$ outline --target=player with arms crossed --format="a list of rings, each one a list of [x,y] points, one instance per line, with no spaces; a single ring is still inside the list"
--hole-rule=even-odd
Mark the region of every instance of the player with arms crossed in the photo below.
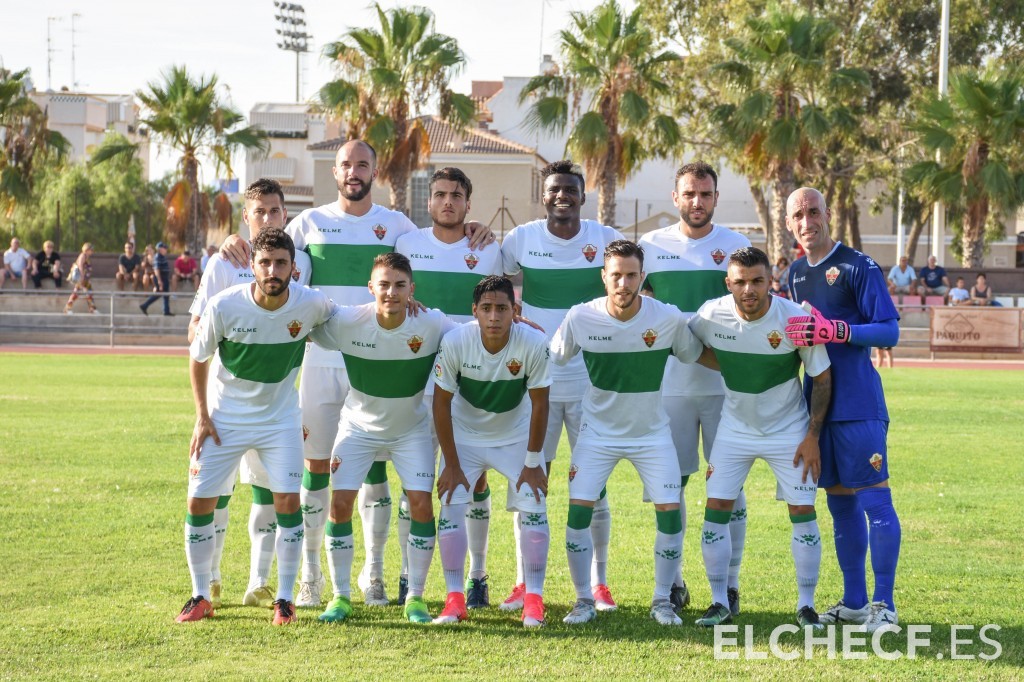
[[[304,351],[306,335],[329,319],[335,307],[325,295],[292,283],[294,245],[289,237],[279,229],[264,229],[252,243],[252,266],[256,282],[231,288],[214,297],[204,310],[190,348],[190,375],[197,417],[190,445],[190,476],[185,534],[185,549],[194,592],[177,618],[178,622],[198,621],[215,613],[208,598],[215,541],[214,511],[220,494],[230,485],[244,452],[255,448],[267,472],[277,518],[276,551],[278,558],[278,583],[273,624],[294,623],[293,588],[299,565],[303,526],[299,503],[302,431],[295,383]],[[218,353],[221,363],[211,381],[210,360]]]
[[[697,340],[713,349],[723,377],[726,391],[723,412],[707,469],[706,481],[707,497],[702,538],[703,560],[712,592],[712,604],[696,623],[707,628],[729,621],[733,615],[728,605],[727,585],[731,548],[730,537],[732,508],[755,459],[762,458],[771,466],[793,523],[791,550],[795,562],[798,592],[797,621],[800,626],[822,627],[814,607],[814,594],[819,574],[821,547],[814,503],[820,462],[818,440],[831,395],[831,375],[828,356],[821,347],[798,347],[783,334],[789,317],[801,313],[798,305],[770,294],[771,267],[766,253],[750,246],[731,253],[725,282],[731,294],[709,301],[690,319],[689,326]],[[801,388],[799,373],[801,362],[811,382],[810,418]]]
[[[319,619],[325,622],[340,622],[352,615],[350,579],[354,552],[351,517],[359,488],[379,452],[390,456],[409,499],[411,521],[408,541],[409,591],[404,610],[409,621],[423,623],[431,620],[422,596],[434,548],[436,531],[431,496],[434,486],[434,453],[427,408],[422,398],[442,336],[456,325],[438,310],[427,310],[414,317],[406,312],[413,289],[412,269],[406,256],[392,252],[377,256],[368,283],[376,302],[359,306],[341,306],[330,322],[311,335],[315,343],[344,352],[350,383],[331,460],[333,494],[327,527],[328,555],[334,597]]]
[[[465,516],[470,501],[470,486],[488,469],[496,469],[515,485],[515,496],[510,508],[521,513],[520,551],[525,563],[525,593],[522,620],[525,627],[539,627],[544,621],[543,589],[550,537],[546,508],[547,481],[542,452],[547,423],[550,363],[546,334],[515,322],[514,286],[506,277],[492,276],[481,281],[472,293],[474,321],[445,336],[434,370],[435,384],[433,407],[435,428],[444,458],[437,485],[441,506],[438,540],[448,593],[444,608],[434,623],[454,623],[467,619],[466,601],[461,589],[468,542]]]
[[[252,487],[252,502],[248,526],[251,545],[251,564],[249,584],[243,598],[243,605],[271,607],[275,595],[267,585],[273,563],[276,529],[276,517],[267,474],[254,449],[245,454],[240,464],[241,481]],[[254,238],[265,228],[284,228],[287,218],[283,190],[277,181],[263,178],[252,182],[245,190],[242,218]],[[218,254],[214,254],[203,272],[199,287],[189,311],[192,316],[188,331],[188,341],[192,342],[202,314],[212,297],[231,286],[253,283],[255,277],[252,267],[236,268]],[[216,541],[210,590],[213,609],[221,607],[221,578],[220,567],[229,519],[229,506],[234,483],[219,499],[214,514]],[[296,252],[292,279],[305,286],[309,277],[309,256],[302,252]],[[220,358],[215,355],[212,367],[216,373]]]
[[[472,182],[459,168],[445,167],[434,172],[429,183],[428,211],[432,219],[432,226],[401,236],[394,249],[409,258],[416,270],[416,299],[426,307],[438,309],[460,324],[471,321],[475,287],[485,276],[502,274],[501,250],[499,244],[490,244],[476,250],[471,250],[465,227],[465,220],[471,205]],[[466,585],[466,606],[471,609],[489,606],[486,564],[490,510],[490,493],[485,472],[479,479],[467,510],[465,527],[468,537],[470,560],[469,580]],[[408,565],[404,542],[408,535],[409,520],[407,499],[403,496],[399,506],[399,540],[402,547],[402,570],[399,584],[398,603],[403,605],[408,587]],[[433,382],[426,389],[425,399],[430,406],[433,398]]]
[[[672,304],[689,316],[707,301],[728,294],[723,281],[729,255],[738,249],[751,246],[748,238],[712,222],[718,199],[717,174],[711,166],[701,161],[682,165],[677,171],[672,199],[680,214],[680,223],[646,233],[639,241],[646,254],[647,285],[658,300]],[[684,536],[687,525],[685,494],[690,475],[701,469],[697,442],[702,442],[705,461],[709,458],[715,440],[724,401],[724,388],[721,376],[706,367],[669,360],[663,388],[664,403],[682,476],[680,503]],[[731,555],[729,565],[728,605],[734,617],[740,613],[739,574],[745,540],[747,508],[745,494],[741,488],[734,504],[730,523]],[[675,578],[672,590],[672,603],[677,610],[684,608],[691,599],[681,572]]]
[[[821,614],[821,623],[863,623],[869,632],[898,623],[893,593],[902,532],[890,493],[886,439],[889,420],[880,377],[871,362],[871,347],[894,347],[899,339],[898,314],[893,305],[882,272],[871,258],[832,239],[829,232],[830,212],[820,191],[802,187],[787,198],[787,226],[808,255],[792,264],[789,281],[792,298],[812,314],[793,317],[785,332],[798,345],[825,344],[833,369],[833,401],[821,433],[821,474],[818,485],[826,490],[828,507],[832,515],[837,558],[845,580],[842,600]],[[865,563],[869,545],[875,582],[872,601],[867,598]],[[805,390],[810,390],[809,380],[805,380]]]
[[[589,301],[604,294],[601,278],[601,255],[608,243],[624,238],[618,231],[591,220],[581,220],[580,211],[586,199],[584,178],[578,166],[563,160],[547,165],[541,172],[543,179],[542,202],[547,212],[547,218],[517,226],[503,239],[502,250],[505,273],[510,276],[523,272],[523,314],[546,330],[550,340],[572,306]],[[580,430],[582,402],[588,387],[587,371],[581,358],[575,358],[563,367],[553,367],[548,426],[544,449],[546,462],[554,461],[564,425],[570,448],[574,448]],[[616,605],[607,585],[607,566],[611,527],[611,517],[606,491],[602,490],[593,511],[592,528],[594,546],[591,576],[592,595],[599,610],[614,610]],[[507,611],[522,608],[525,589],[522,557],[517,557],[517,584],[500,608]],[[518,548],[522,517],[517,513],[514,520]]]
[[[596,617],[595,602],[591,590],[590,571],[593,542],[590,527],[594,504],[616,464],[624,458],[635,466],[656,509],[655,586],[650,616],[662,625],[681,625],[670,603],[670,590],[681,560],[682,532],[679,504],[680,474],[660,393],[665,369],[670,354],[685,362],[697,361],[705,347],[694,340],[683,314],[675,307],[638,294],[644,280],[642,248],[627,240],[616,240],[605,248],[602,274],[607,296],[571,308],[551,342],[552,358],[560,366],[581,354],[591,382],[583,402],[583,416],[569,471],[569,507],[566,541],[569,568],[578,598],[564,622],[571,624],[589,622]]]

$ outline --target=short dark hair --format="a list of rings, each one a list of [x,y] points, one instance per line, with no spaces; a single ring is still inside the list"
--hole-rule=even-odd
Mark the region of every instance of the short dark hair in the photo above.
[[[979,277],[983,277],[987,279],[987,274],[984,272],[980,272],[976,274],[976,279]]]
[[[714,183],[715,190],[717,191],[717,183],[718,175],[712,166],[702,161],[696,161],[681,166],[676,172],[675,179],[677,184],[680,178],[686,175],[692,175],[698,179],[703,179],[707,177],[711,177]]]
[[[605,262],[612,257],[619,257],[623,258],[630,257],[638,257],[642,270],[644,262],[644,250],[639,244],[625,239],[621,239],[610,242],[605,248],[604,255]]]
[[[453,167],[445,167],[435,171],[432,175],[428,186],[431,193],[437,180],[445,180],[458,183],[465,192],[467,201],[470,197],[472,192],[472,183],[461,169]]]
[[[259,232],[252,242],[251,247],[251,259],[255,263],[256,253],[260,251],[265,252],[278,249],[284,249],[288,251],[292,262],[295,258],[295,248],[294,243],[290,236],[280,228],[265,228]]]
[[[763,251],[755,247],[750,246],[741,248],[733,251],[729,258],[729,265],[735,264],[744,267],[753,267],[759,264],[763,265],[767,272],[771,273],[771,266],[767,254]]]
[[[474,289],[473,294],[473,301],[474,305],[479,303],[483,295],[490,292],[502,292],[506,293],[511,303],[515,304],[515,293],[513,285],[510,279],[504,276],[496,275],[492,275],[486,277],[479,282]]]
[[[581,168],[570,160],[561,160],[550,163],[540,170],[542,182],[552,175],[561,174],[573,175],[578,179],[581,187],[585,187],[586,182],[583,174]]]
[[[275,194],[280,198],[282,206],[284,206],[285,200],[283,189],[281,185],[275,180],[267,178],[260,178],[248,185],[244,194],[244,199],[249,200],[255,200],[266,196]]]
[[[374,258],[373,264],[371,270],[371,276],[373,271],[379,267],[398,270],[409,276],[411,282],[413,278],[412,267],[408,258],[402,254],[395,252],[388,252],[380,254]]]

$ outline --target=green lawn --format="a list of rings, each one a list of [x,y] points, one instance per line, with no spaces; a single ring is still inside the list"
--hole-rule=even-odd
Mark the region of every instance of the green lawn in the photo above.
[[[896,591],[901,623],[931,625],[930,646],[918,649],[917,659],[885,660],[868,651],[866,660],[843,659],[829,660],[826,647],[815,647],[813,660],[750,659],[743,651],[743,626],[752,625],[754,655],[767,651],[770,630],[793,619],[795,592],[786,506],[774,500],[774,482],[765,464],[757,464],[748,485],[749,527],[741,584],[744,612],[740,617],[739,660],[714,660],[713,633],[688,625],[710,601],[695,529],[701,524],[703,483],[697,475],[689,489],[684,573],[696,600],[679,628],[658,627],[647,615],[652,583],[653,509],[641,503],[640,481],[633,470],[620,465],[609,485],[614,518],[609,582],[621,608],[586,626],[571,628],[560,623],[573,598],[563,548],[568,452],[559,453],[551,487],[552,548],[546,593],[549,626],[526,633],[515,619],[493,608],[454,628],[413,626],[403,621],[399,607],[369,610],[356,598],[356,615],[344,625],[322,626],[311,611],[301,611],[297,627],[272,628],[269,611],[239,606],[248,575],[247,490],[241,486],[232,501],[232,519],[224,561],[225,605],[210,622],[181,626],[172,621],[190,591],[182,540],[188,443],[193,413],[184,358],[0,354],[0,462],[4,491],[0,504],[0,597],[10,606],[0,628],[0,678],[317,678],[393,679],[399,676],[457,679],[530,678],[646,678],[705,679],[743,676],[789,680],[836,673],[864,679],[1022,679],[1024,611],[1019,605],[1024,549],[1019,536],[1024,462],[1021,453],[1024,373],[900,368],[884,372],[892,421],[890,432],[891,473],[904,539]],[[510,517],[495,503],[490,548],[492,604],[502,600],[515,577]],[[990,622],[1002,628],[988,633],[1003,646],[997,661],[951,660],[950,624],[981,626]],[[824,609],[841,595],[825,501],[819,495],[824,551],[817,605]],[[445,597],[439,555],[435,555],[426,597],[435,615]],[[976,632],[961,631],[960,654],[992,653]],[[399,550],[392,539],[387,560],[389,593],[395,594]],[[887,635],[882,644],[889,650],[905,649],[905,636]],[[803,645],[789,634],[781,639],[784,652]],[[361,565],[361,532],[357,527],[357,566]]]

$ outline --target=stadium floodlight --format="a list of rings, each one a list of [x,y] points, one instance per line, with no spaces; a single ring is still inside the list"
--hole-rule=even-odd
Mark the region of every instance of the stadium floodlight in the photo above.
[[[278,12],[274,17],[279,23],[281,28],[276,29],[276,34],[282,39],[276,44],[279,49],[295,52],[296,64],[296,102],[300,102],[300,58],[302,53],[309,51],[309,41],[313,36],[305,32],[306,23],[304,6],[296,4],[276,1],[273,3]]]

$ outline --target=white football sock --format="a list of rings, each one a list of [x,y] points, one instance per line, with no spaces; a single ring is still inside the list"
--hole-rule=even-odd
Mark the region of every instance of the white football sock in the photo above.
[[[731,554],[729,566],[728,587],[739,589],[739,577],[744,550],[747,525],[747,509],[745,493],[742,488],[737,498],[734,502],[733,510],[730,519],[730,534]]]
[[[327,558],[334,596],[351,597],[351,574],[354,557],[354,541],[351,521],[337,524],[329,520],[326,525],[327,545]]]
[[[215,540],[215,527],[213,519],[214,514],[198,516],[187,515],[184,529],[185,551],[193,588],[193,597],[199,597],[210,598],[210,583]]]
[[[795,565],[798,590],[798,602],[797,609],[807,606],[814,607],[815,602],[814,597],[818,581],[822,550],[819,529],[816,519],[793,523],[793,536],[791,542],[791,550]]]
[[[590,527],[592,538],[593,555],[591,573],[591,586],[607,585],[607,572],[608,554],[611,532],[611,517],[609,504],[607,496],[597,500],[593,508],[593,514]]]
[[[470,578],[483,579],[486,574],[486,560],[488,545],[488,537],[491,506],[491,496],[489,487],[482,493],[472,492],[472,501],[468,506],[466,517],[466,524],[470,562],[469,573]]]
[[[249,589],[268,584],[275,553],[277,522],[273,504],[258,504],[254,502],[251,506],[248,528],[250,537],[251,545]]]
[[[447,592],[462,592],[465,584],[465,566],[468,543],[468,537],[466,527],[466,518],[467,504],[453,504],[441,506],[438,523],[437,540],[440,551]]]
[[[702,536],[702,554],[707,576],[712,592],[712,602],[728,606],[728,598],[727,594],[729,561],[731,553],[730,528],[728,523],[715,523],[705,518]]]
[[[543,595],[543,590],[545,578],[550,541],[550,529],[546,512],[528,512],[521,514],[521,553],[524,563],[526,592],[532,594]]]

